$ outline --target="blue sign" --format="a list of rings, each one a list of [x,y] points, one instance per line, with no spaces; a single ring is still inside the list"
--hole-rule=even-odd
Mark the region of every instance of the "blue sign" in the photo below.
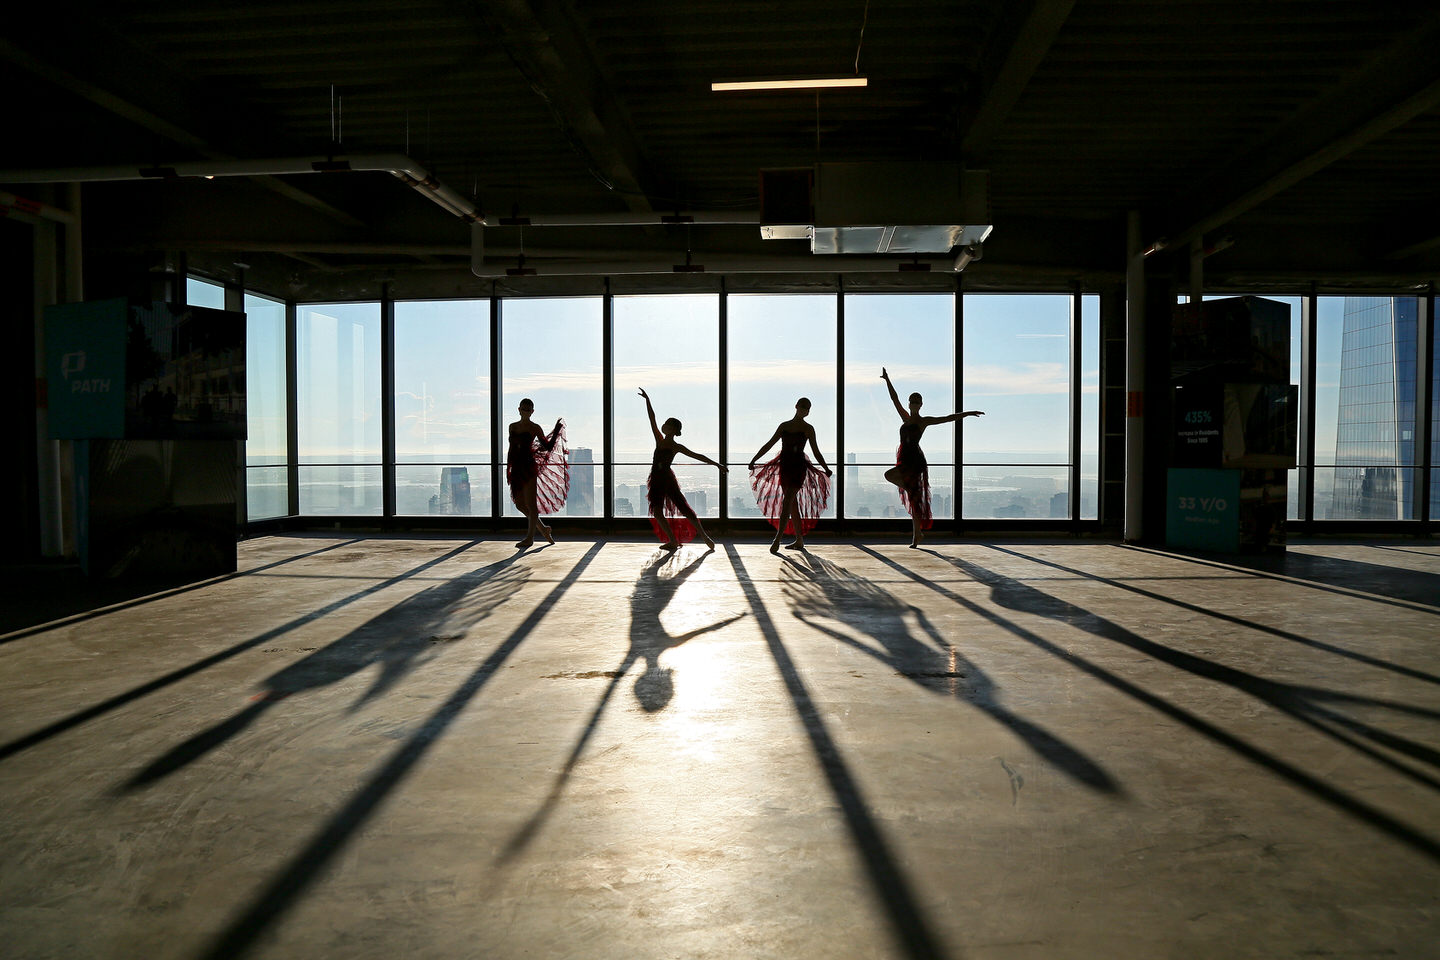
[[[118,438],[125,436],[127,300],[112,300],[58,305],[45,308],[45,344],[49,425],[51,439]]]
[[[1237,553],[1240,545],[1240,470],[1226,469],[1173,468],[1168,471],[1166,541],[1168,546]]]

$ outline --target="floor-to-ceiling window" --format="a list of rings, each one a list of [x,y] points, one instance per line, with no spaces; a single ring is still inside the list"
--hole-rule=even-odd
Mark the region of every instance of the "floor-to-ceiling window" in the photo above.
[[[906,518],[896,487],[884,480],[884,471],[895,464],[900,417],[880,376],[883,368],[890,374],[902,407],[908,408],[910,393],[921,394],[921,415],[942,417],[958,411],[955,402],[955,298],[953,294],[905,295],[858,294],[845,297],[845,415],[843,443],[847,518]],[[948,423],[928,427],[921,441],[929,466],[933,516],[938,519],[954,517],[954,458],[956,427]]]
[[[1315,520],[1415,520],[1417,331],[1419,301],[1414,297],[1318,297],[1316,343]]]
[[[286,309],[284,303],[247,293],[244,298],[246,317],[246,390],[247,438],[245,443],[247,516],[251,521],[285,516],[289,513],[288,472],[286,329]]]
[[[984,417],[967,420],[963,432],[963,517],[979,519],[1069,518],[1071,443],[1071,313],[1075,298],[1068,295],[1014,295],[972,294],[964,298],[962,407],[986,411]]]
[[[223,285],[189,275],[186,279],[186,303],[191,306],[219,309],[225,309],[225,293]]]
[[[588,518],[602,514],[604,430],[603,399],[603,300],[599,297],[508,299],[501,303],[503,389],[500,428],[518,419],[518,403],[525,397],[534,403],[534,419],[548,434],[558,418],[564,418],[571,465],[569,494],[562,514]],[[505,516],[521,515],[506,493],[503,499]]]
[[[728,296],[728,451],[730,467],[727,486],[730,517],[760,517],[746,467],[751,457],[774,433],[779,423],[794,418],[797,400],[805,396],[812,404],[808,421],[814,428],[819,451],[831,468],[837,470],[838,450],[836,399],[837,381],[837,296],[744,294]],[[778,454],[778,442],[761,457],[762,463]],[[833,518],[835,509],[833,496],[822,515]]]
[[[379,515],[382,511],[381,321],[378,302],[303,304],[297,305],[297,409],[299,452],[299,499],[301,515]]]
[[[613,301],[613,445],[615,462],[613,511],[616,518],[647,515],[647,478],[655,443],[638,389],[649,392],[660,424],[673,417],[681,422],[680,444],[713,459],[719,458],[719,297],[715,295],[669,295],[661,296],[616,296]],[[724,485],[719,470],[681,455],[675,457],[675,475],[690,505],[701,518],[718,516]]]
[[[403,301],[394,303],[395,513],[400,516],[491,516],[490,301],[482,299],[450,301]]]

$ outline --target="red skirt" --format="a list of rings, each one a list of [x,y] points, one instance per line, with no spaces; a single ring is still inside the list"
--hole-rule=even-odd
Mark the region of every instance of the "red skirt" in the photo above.
[[[902,471],[904,482],[900,487],[900,497],[903,508],[918,522],[920,529],[930,529],[933,524],[930,487],[928,481],[928,463],[917,445],[908,447],[903,443],[897,448],[896,465]]]
[[[791,462],[781,465],[781,455],[751,470],[751,485],[759,507],[770,523],[778,528],[787,486],[799,488],[795,506],[795,515],[779,533],[797,535],[796,518],[799,523],[798,533],[807,533],[813,529],[828,502],[831,479],[805,456],[802,463]]]
[[[693,540],[696,534],[695,527],[685,515],[693,512],[680,489],[673,470],[665,467],[653,467],[647,482],[647,497],[650,511],[652,528],[661,542],[669,542],[657,518],[664,516],[669,524],[676,543],[685,544]]]
[[[552,444],[548,449],[537,441],[532,441],[528,450],[522,449],[516,450],[513,444],[507,457],[506,476],[515,506],[523,511],[520,501],[520,493],[525,483],[532,479],[535,483],[537,513],[543,515],[557,513],[567,501],[569,486],[568,453],[562,428],[557,435],[552,434]]]

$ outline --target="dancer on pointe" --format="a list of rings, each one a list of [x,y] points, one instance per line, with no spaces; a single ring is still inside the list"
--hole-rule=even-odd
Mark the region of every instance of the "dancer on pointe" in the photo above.
[[[805,549],[804,535],[814,527],[828,500],[831,471],[817,445],[813,426],[805,421],[811,407],[810,400],[802,397],[797,401],[795,417],[781,423],[772,436],[757,452],[750,462],[751,484],[762,512],[778,530],[770,548],[772,553],[778,553],[784,533],[793,533],[795,539],[785,546],[789,549]],[[779,454],[757,469],[756,462],[778,441],[782,444]],[[804,449],[807,441],[820,465],[817,469],[806,456]]]
[[[928,464],[919,442],[926,428],[931,425],[950,422],[973,416],[984,416],[983,411],[966,411],[941,417],[920,416],[919,411],[924,400],[918,392],[909,394],[909,412],[901,406],[897,392],[884,367],[881,376],[885,381],[891,400],[902,421],[899,433],[900,440],[896,456],[896,465],[884,474],[885,479],[898,487],[902,504],[912,518],[912,540],[909,547],[918,547],[923,539],[923,531],[932,527]]]
[[[718,468],[722,474],[729,472],[725,466],[701,454],[693,452],[674,439],[682,433],[682,422],[671,416],[659,427],[649,395],[641,388],[639,394],[645,401],[650,424],[656,445],[647,485],[647,495],[653,527],[663,543],[662,549],[673,551],[699,533],[710,551],[715,545],[681,491],[672,467],[677,452]]]
[[[513,502],[528,520],[527,536],[516,544],[522,550],[532,546],[537,532],[553,545],[554,541],[550,528],[539,519],[540,514],[556,513],[565,502],[569,487],[568,454],[565,444],[563,420],[558,419],[548,437],[532,417],[534,403],[526,397],[518,405],[519,419],[509,425],[506,461],[506,476]]]

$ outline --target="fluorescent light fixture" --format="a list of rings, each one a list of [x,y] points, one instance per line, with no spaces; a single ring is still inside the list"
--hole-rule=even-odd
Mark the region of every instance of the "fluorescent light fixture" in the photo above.
[[[850,77],[807,77],[716,81],[711,84],[712,92],[783,90],[855,87],[866,87],[868,83],[867,78],[858,76]]]

